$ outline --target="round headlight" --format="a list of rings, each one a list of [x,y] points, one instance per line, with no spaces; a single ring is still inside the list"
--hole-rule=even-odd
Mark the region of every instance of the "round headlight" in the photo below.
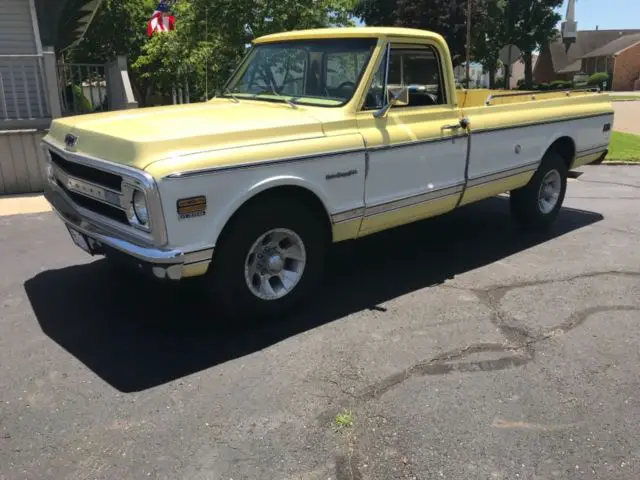
[[[145,195],[140,191],[136,190],[133,197],[133,204],[134,212],[137,218],[141,225],[147,225],[149,220],[147,204]]]

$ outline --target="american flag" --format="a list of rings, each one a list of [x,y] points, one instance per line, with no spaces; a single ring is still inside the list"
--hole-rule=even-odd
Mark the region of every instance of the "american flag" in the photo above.
[[[175,17],[171,14],[169,2],[166,0],[160,0],[160,1],[149,21],[147,30],[149,38],[156,32],[165,32],[175,29]]]

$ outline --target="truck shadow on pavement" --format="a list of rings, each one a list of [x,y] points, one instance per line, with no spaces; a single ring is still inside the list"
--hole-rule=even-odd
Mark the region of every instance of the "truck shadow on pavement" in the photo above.
[[[509,218],[508,201],[503,198],[493,198],[461,209],[450,214],[336,246],[331,255],[323,286],[318,295],[286,318],[272,319],[257,318],[243,324],[230,324],[218,319],[214,308],[201,293],[185,284],[166,285],[134,276],[118,276],[112,272],[104,260],[40,273],[25,283],[25,288],[38,321],[44,333],[78,359],[105,381],[121,392],[141,391],[261,350],[292,336],[339,319],[351,313],[368,309],[385,310],[380,304],[407,293],[442,283],[455,276],[486,265],[602,220],[599,214],[564,207],[554,227],[546,234],[523,234],[516,231]]]

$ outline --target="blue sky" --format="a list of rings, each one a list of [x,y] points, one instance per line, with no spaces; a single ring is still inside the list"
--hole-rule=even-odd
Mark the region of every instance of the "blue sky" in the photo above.
[[[640,0],[576,0],[576,14],[579,30],[592,30],[597,26],[601,29],[640,29]],[[567,0],[565,2],[560,12],[563,18],[566,12]]]
[[[576,0],[576,18],[579,30],[592,30],[597,26],[601,29],[640,29],[640,0]],[[566,10],[567,1],[565,0],[561,13],[564,17]]]

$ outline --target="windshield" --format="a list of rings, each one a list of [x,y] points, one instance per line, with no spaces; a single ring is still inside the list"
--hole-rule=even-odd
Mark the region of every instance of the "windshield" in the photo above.
[[[328,39],[293,41],[257,45],[251,51],[237,72],[228,83],[222,96],[231,96],[235,98],[250,98],[271,101],[285,101],[302,104],[322,106],[341,106],[348,102],[353,96],[378,40],[373,39]]]

